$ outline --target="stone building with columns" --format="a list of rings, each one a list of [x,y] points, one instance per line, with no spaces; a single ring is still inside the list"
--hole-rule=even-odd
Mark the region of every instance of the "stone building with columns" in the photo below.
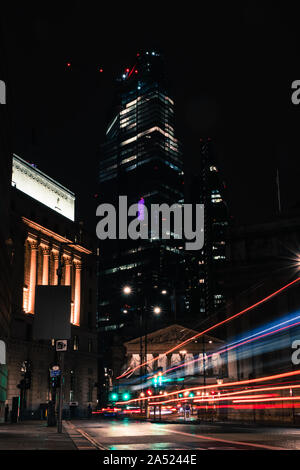
[[[8,347],[9,366],[8,371],[8,403],[11,408],[12,399],[20,394],[19,384],[22,378],[22,369],[26,360],[30,363],[31,377],[30,388],[25,391],[26,414],[39,417],[40,410],[51,398],[49,382],[49,368],[57,359],[53,341],[33,340],[32,336],[35,308],[35,288],[39,285],[58,285],[59,255],[62,263],[61,284],[71,286],[70,320],[71,324],[71,340],[68,340],[68,350],[65,354],[64,399],[64,408],[68,410],[70,401],[77,404],[76,409],[79,414],[84,414],[89,404],[95,408],[97,401],[97,343],[96,320],[96,246],[94,238],[86,232],[81,224],[75,222],[75,195],[31,164],[14,155],[12,177],[12,201],[11,206],[12,214],[11,235],[13,246],[13,273],[12,277],[13,291],[11,335]]]
[[[190,329],[178,324],[174,324],[152,332],[145,336],[133,339],[124,343],[123,348],[123,361],[115,361],[114,377],[116,377],[128,370],[137,368],[132,374],[122,379],[114,381],[114,386],[121,389],[131,384],[132,390],[140,391],[140,375],[145,376],[145,370],[137,367],[141,364],[141,351],[143,351],[142,358],[143,362],[148,361],[147,374],[156,373],[158,369],[164,372],[169,371],[170,382],[166,383],[166,389],[182,388],[188,384],[192,386],[216,384],[218,380],[228,381],[236,378],[235,358],[230,353],[223,350],[224,342],[218,338],[206,334],[187,343],[183,342],[197,335],[198,331]],[[121,350],[115,352],[115,358],[120,356]],[[184,382],[177,382],[177,378],[184,378]],[[149,386],[149,382],[143,381],[144,387]],[[148,355],[145,358],[145,342]],[[172,352],[165,354],[166,350]],[[182,347],[177,347],[182,343]]]

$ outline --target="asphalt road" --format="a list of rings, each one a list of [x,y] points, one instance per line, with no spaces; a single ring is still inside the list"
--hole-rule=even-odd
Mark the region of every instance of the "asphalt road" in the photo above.
[[[124,418],[119,420],[114,419],[71,421],[75,429],[92,443],[103,450],[300,450],[300,430],[293,428],[282,428],[250,427],[226,424],[222,425],[214,424],[171,424],[136,421]]]

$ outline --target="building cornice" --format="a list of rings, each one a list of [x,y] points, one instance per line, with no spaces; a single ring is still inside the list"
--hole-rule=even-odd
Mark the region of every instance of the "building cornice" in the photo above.
[[[36,231],[53,239],[60,243],[65,244],[67,244],[69,248],[72,248],[77,251],[86,254],[92,254],[92,251],[78,244],[76,244],[71,240],[58,234],[47,228],[46,228],[39,224],[23,216],[22,220],[26,225],[32,229],[36,230]]]

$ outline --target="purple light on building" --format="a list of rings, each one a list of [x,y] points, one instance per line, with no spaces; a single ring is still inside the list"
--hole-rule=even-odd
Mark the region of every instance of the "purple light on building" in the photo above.
[[[138,220],[144,220],[144,198],[141,198],[138,203]]]

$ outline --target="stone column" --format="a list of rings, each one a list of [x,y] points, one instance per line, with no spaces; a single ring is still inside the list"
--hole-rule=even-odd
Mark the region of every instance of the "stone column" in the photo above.
[[[59,263],[59,253],[58,251],[54,251],[54,264],[53,281],[53,285],[58,285],[58,280],[57,271]]]
[[[44,249],[43,247],[43,264],[42,281],[42,285],[48,285],[49,283],[49,263],[50,251],[49,247],[45,247]]]
[[[65,285],[71,286],[71,275],[72,263],[72,259],[69,257],[65,257]]]
[[[30,313],[34,314],[35,302],[35,290],[36,284],[37,262],[37,255],[38,245],[36,242],[32,242],[31,245],[30,269],[29,291],[28,306],[28,313]]]
[[[74,304],[74,312],[73,319],[72,323],[79,326],[80,322],[80,313],[81,293],[81,270],[82,266],[80,262],[75,262],[75,283]]]

